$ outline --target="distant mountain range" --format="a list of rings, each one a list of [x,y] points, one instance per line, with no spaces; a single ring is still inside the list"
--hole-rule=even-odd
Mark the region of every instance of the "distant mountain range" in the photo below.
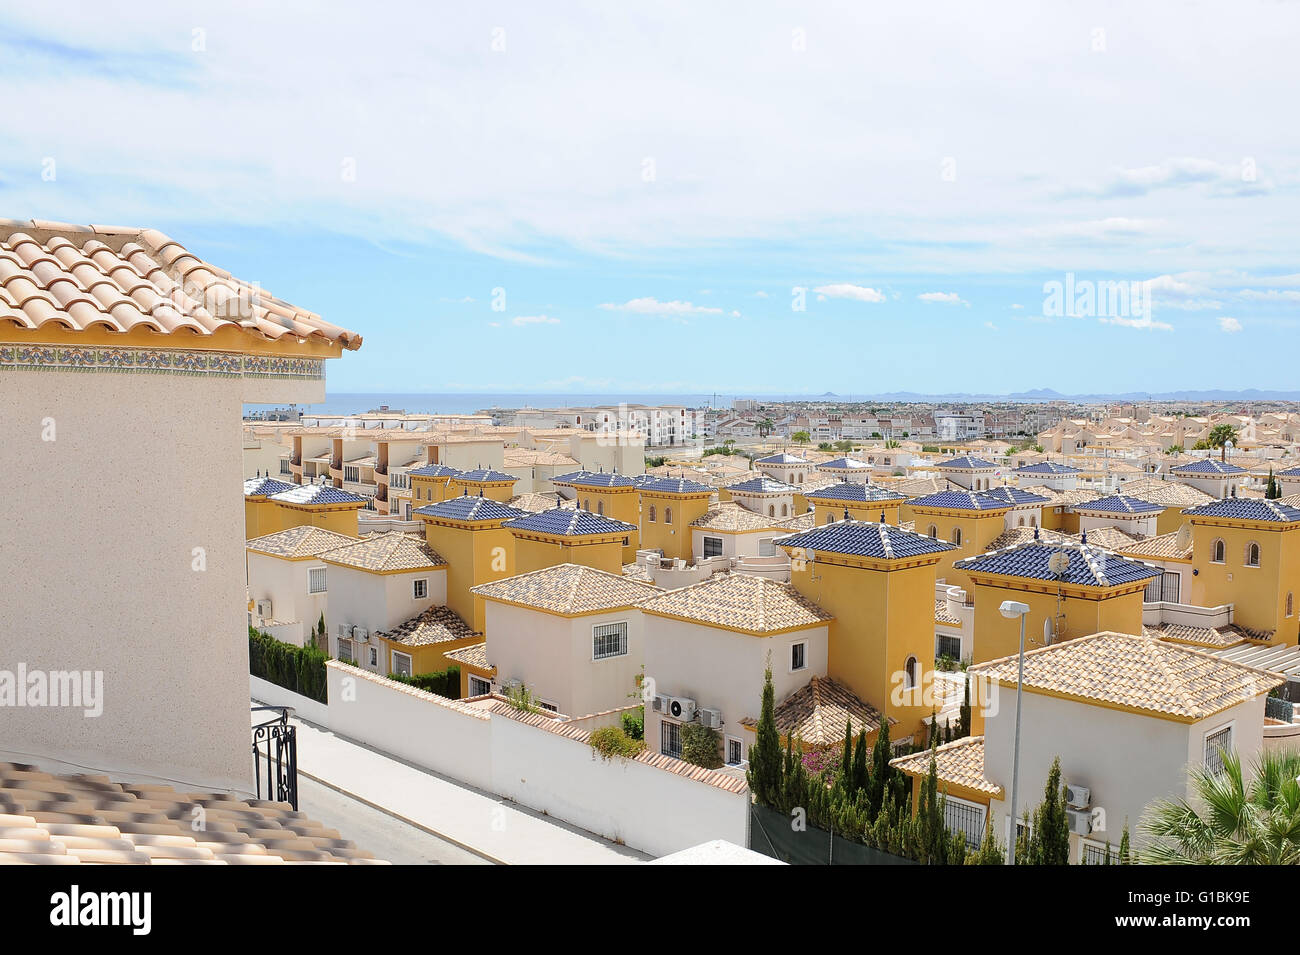
[[[961,403],[966,402],[991,401],[1039,403],[1054,401],[1066,401],[1080,403],[1183,401],[1241,402],[1248,401],[1300,401],[1300,391],[1289,391],[1250,389],[1234,391],[1226,390],[1192,390],[1157,393],[1144,393],[1138,392],[1066,395],[1047,387],[1007,394],[980,394],[962,393],[928,394],[909,392],[895,392],[845,396],[827,392],[819,396],[792,400],[850,400],[856,402],[880,401],[885,402]]]

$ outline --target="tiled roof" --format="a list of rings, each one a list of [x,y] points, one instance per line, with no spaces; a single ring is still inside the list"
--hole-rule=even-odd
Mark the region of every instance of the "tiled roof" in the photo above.
[[[578,472],[578,476],[571,478],[567,483],[576,486],[596,488],[616,488],[633,487],[637,484],[631,477],[615,472]]]
[[[793,485],[779,481],[765,475],[746,480],[727,487],[730,492],[744,494],[792,494],[798,489]]]
[[[507,503],[523,512],[532,513],[538,513],[558,507],[576,508],[577,501],[565,499],[555,492],[544,493],[540,492],[528,492],[511,498]]]
[[[777,526],[775,519],[766,517],[733,502],[723,502],[710,508],[705,514],[691,522],[690,526],[705,529],[725,531],[755,531],[773,528]]]
[[[1063,506],[1071,508],[1081,503],[1098,499],[1105,496],[1102,491],[1089,487],[1079,487],[1066,491],[1059,491],[1040,485],[1034,485],[1021,488],[1047,498],[1051,506]]]
[[[433,606],[418,615],[387,631],[379,631],[376,635],[406,646],[423,646],[472,638],[480,635],[447,606]]]
[[[966,510],[989,510],[1010,508],[1010,504],[979,492],[970,491],[947,490],[914,499],[909,504],[914,507],[926,506]]]
[[[801,457],[782,452],[754,460],[754,464],[786,465],[805,465],[810,463]]]
[[[1100,548],[1104,550],[1118,552],[1130,546],[1139,538],[1113,526],[1092,528],[1080,535],[1080,540],[1086,539],[1087,543]]]
[[[299,505],[322,505],[342,503],[350,503],[365,504],[366,498],[331,485],[311,484],[298,486],[271,496],[268,500]]]
[[[375,534],[365,539],[322,554],[322,559],[329,562],[376,572],[385,572],[428,569],[447,566],[446,560],[436,553],[423,538],[395,531]]]
[[[592,613],[632,606],[662,591],[652,584],[623,575],[616,575],[582,565],[565,563],[470,588],[473,593],[487,599],[533,607],[561,614],[576,615]]]
[[[938,747],[933,751],[937,778],[941,781],[1001,798],[1004,792],[1003,788],[986,779],[984,773],[985,738],[980,735],[956,740]],[[928,775],[931,757],[930,750],[925,750],[890,760],[890,765],[914,778]]]
[[[695,584],[661,594],[640,604],[644,612],[682,618],[706,624],[761,634],[817,626],[833,619],[831,615],[801,594],[793,585],[768,578],[738,573],[720,573]]]
[[[1275,476],[1282,477],[1295,477],[1300,478],[1300,467],[1293,467],[1277,472]]]
[[[898,492],[876,485],[852,481],[840,481],[806,494],[807,499],[813,501],[862,502],[893,502],[905,500],[906,496]]]
[[[709,485],[688,479],[662,477],[652,481],[648,481],[641,485],[643,490],[658,493],[693,495],[709,492],[713,490]]]
[[[574,508],[557,507],[550,510],[521,516],[507,522],[504,526],[512,529],[561,536],[603,535],[625,533],[636,530],[636,525],[603,516],[592,512]]]
[[[412,513],[419,515],[469,522],[484,522],[509,520],[520,516],[525,512],[487,497],[463,495],[415,509]]]
[[[268,476],[244,480],[243,490],[244,496],[269,496],[293,489],[296,485],[292,483],[275,479]]]
[[[865,462],[851,457],[839,457],[816,465],[817,470],[830,471],[835,470],[852,471],[865,469],[870,470],[872,466]]]
[[[55,775],[26,764],[0,762],[0,864],[188,864],[273,865],[314,862],[321,863],[376,864],[373,855],[285,803],[240,798],[227,793],[179,792],[169,785],[114,782],[104,775]],[[192,821],[201,814],[208,826],[196,831]]]
[[[1038,689],[1073,698],[1196,721],[1267,692],[1283,680],[1279,675],[1229,662],[1177,644],[1142,636],[1105,632],[1029,651],[1024,654],[1024,684],[1027,689]],[[988,677],[1010,687],[1017,684],[1017,656],[1010,656],[971,667],[967,675]]]
[[[935,465],[936,469],[953,470],[981,470],[996,469],[997,465],[984,459],[972,456],[961,456]]]
[[[811,509],[802,513],[786,518],[779,518],[775,520],[775,525],[791,532],[809,530],[813,529],[816,525],[815,514]]]
[[[1247,641],[1260,641],[1271,638],[1272,633],[1262,633],[1232,624],[1226,624],[1222,626],[1196,626],[1167,623],[1151,626],[1143,625],[1143,635],[1172,642],[1213,649],[1219,649],[1236,646]]]
[[[471,471],[466,471],[454,476],[458,482],[471,483],[513,483],[519,480],[514,475],[488,468],[479,468]]]
[[[473,667],[484,670],[491,670],[495,668],[487,661],[487,645],[485,641],[455,650],[445,652],[444,656],[449,659]]]
[[[843,520],[815,527],[807,531],[776,539],[776,543],[782,547],[866,557],[880,560],[905,559],[953,550],[955,545],[887,524],[852,520]]]
[[[1216,499],[1199,489],[1181,482],[1155,479],[1145,479],[1126,482],[1122,486],[1124,495],[1167,507],[1192,507],[1211,502]]]
[[[1009,486],[1000,486],[979,492],[986,496],[1013,506],[1038,505],[1049,503],[1049,498],[1017,487]]]
[[[1140,514],[1152,514],[1163,511],[1162,505],[1121,494],[1104,497],[1094,501],[1084,502],[1075,505],[1075,510],[1081,512],[1087,512],[1091,511],[1113,513]]]
[[[951,625],[960,625],[961,621],[948,610],[948,603],[946,599],[939,599],[935,601],[935,622]]]
[[[169,342],[203,340],[230,327],[243,330],[251,339],[285,343],[336,343],[350,350],[360,347],[361,337],[324,321],[317,315],[289,304],[199,258],[158,230],[99,226],[82,226],[33,220],[0,220],[0,321],[33,330],[51,326],[75,331],[105,330],[118,333],[146,330],[166,336],[184,333]]]
[[[1215,517],[1233,519],[1288,523],[1300,521],[1300,508],[1281,503],[1277,500],[1267,500],[1234,498],[1230,497],[1197,507],[1184,510],[1183,513],[1192,516]]]
[[[996,574],[1026,579],[1053,581],[1075,586],[1108,587],[1132,583],[1160,576],[1162,572],[1153,566],[1108,552],[1096,546],[1079,543],[1050,543],[1032,540],[1025,543],[957,561],[953,568],[969,572]],[[1070,562],[1062,575],[1053,574],[1048,564],[1057,552],[1067,555]]]
[[[1041,475],[1066,475],[1082,473],[1080,469],[1053,461],[1044,461],[1019,467],[1014,470],[1018,474]]]
[[[813,676],[807,684],[792,693],[775,707],[774,714],[777,731],[782,738],[796,737],[803,744],[816,748],[836,746],[844,742],[846,724],[851,724],[854,738],[863,729],[869,734],[881,728],[881,716],[878,710],[852,692],[848,687],[830,678]],[[757,721],[751,717],[740,720],[743,725],[755,729]]]
[[[1184,474],[1199,475],[1233,475],[1246,473],[1246,469],[1233,464],[1216,460],[1211,458],[1207,458],[1187,464],[1180,465],[1171,469],[1170,473],[1178,475]]]
[[[407,471],[408,475],[435,477],[454,477],[462,474],[461,470],[442,464],[427,464]]]
[[[504,449],[503,456],[504,466],[524,467],[529,466],[572,466],[577,465],[577,461],[569,455],[551,450],[512,447]]]
[[[1119,552],[1123,555],[1158,560],[1191,560],[1193,549],[1192,538],[1188,536],[1185,546],[1179,547],[1178,542],[1179,532],[1175,531],[1165,534],[1141,539],[1123,547]]]
[[[584,469],[581,469],[554,476],[551,480],[553,484],[570,484],[590,473]]]
[[[325,552],[356,543],[356,539],[336,532],[308,525],[301,525],[283,531],[248,540],[246,545],[248,549],[284,558],[293,559],[317,556]]]
[[[911,498],[917,498],[936,493],[945,489],[948,483],[932,474],[907,479],[882,481],[884,485],[900,492]]]

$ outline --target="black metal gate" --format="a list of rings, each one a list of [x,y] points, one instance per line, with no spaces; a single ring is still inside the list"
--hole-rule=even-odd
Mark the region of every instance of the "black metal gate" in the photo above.
[[[296,737],[296,727],[289,723],[290,707],[254,707],[252,712],[265,711],[279,712],[279,716],[264,723],[256,724],[252,727],[253,737],[252,744],[257,798],[289,803],[296,812],[298,808]]]

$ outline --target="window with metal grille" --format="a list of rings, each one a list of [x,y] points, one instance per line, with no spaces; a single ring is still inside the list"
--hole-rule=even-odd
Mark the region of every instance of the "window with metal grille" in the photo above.
[[[486,695],[491,692],[491,682],[472,675],[468,679],[469,695],[472,697]]]
[[[1167,602],[1178,603],[1180,596],[1180,592],[1181,574],[1175,573],[1165,572],[1160,579],[1161,591],[1160,599]]]
[[[599,660],[628,654],[628,631],[626,621],[593,626],[593,659]]]
[[[339,638],[338,643],[338,656],[340,660],[354,662],[352,644],[351,640]]]
[[[1206,735],[1205,744],[1204,762],[1207,770],[1213,773],[1220,773],[1223,769],[1223,755],[1232,749],[1232,726],[1230,725]]]
[[[743,750],[742,741],[728,736],[727,741],[727,765],[737,765],[741,763]]]
[[[677,758],[681,757],[682,751],[681,728],[680,724],[667,721],[662,721],[661,726],[661,754],[667,755]]]
[[[947,657],[953,660],[959,660],[961,655],[961,641],[959,637],[944,635],[936,635],[936,659],[944,657]]]
[[[369,664],[372,668],[377,666],[377,648],[372,647],[369,651]]]
[[[1117,864],[1119,860],[1119,853],[1116,848],[1084,840],[1082,844],[1082,863],[1089,865],[1104,865],[1108,855],[1111,864]]]
[[[705,558],[721,556],[723,552],[723,542],[721,538],[705,536],[703,539],[703,555]]]
[[[796,671],[804,669],[807,665],[806,656],[807,646],[807,642],[801,642],[791,645],[791,671]]]
[[[1146,603],[1151,603],[1158,602],[1161,598],[1161,588],[1159,578],[1154,578],[1148,584],[1144,592],[1143,601]]]
[[[410,676],[412,671],[412,660],[410,655],[394,651],[392,655],[392,671],[400,675]]]
[[[326,568],[315,568],[309,570],[309,594],[326,593],[327,585],[327,572]]]
[[[544,710],[550,712],[558,712],[558,705],[554,703],[543,700],[537,700],[538,705]]]
[[[344,480],[349,482],[358,483],[359,481],[359,468],[354,466],[346,466],[344,469]]]
[[[947,828],[954,834],[960,832],[965,834],[966,844],[970,846],[977,846],[982,842],[985,832],[986,806],[953,797],[947,796],[944,801],[944,817]]]
[[[413,581],[413,599],[419,600],[427,598],[428,594],[428,579],[417,579]]]

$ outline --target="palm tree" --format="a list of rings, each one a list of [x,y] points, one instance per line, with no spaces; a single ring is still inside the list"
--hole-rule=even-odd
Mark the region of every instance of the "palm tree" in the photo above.
[[[1220,424],[1213,427],[1206,440],[1210,448],[1217,448],[1221,450],[1221,460],[1226,460],[1226,446],[1229,441],[1235,441],[1238,433],[1236,428],[1227,424]]]
[[[1220,773],[1202,766],[1189,771],[1193,798],[1162,800],[1149,807],[1141,825],[1152,841],[1139,854],[1139,861],[1148,864],[1251,864],[1294,865],[1300,863],[1300,752],[1265,751],[1255,763],[1253,778],[1245,779],[1239,757],[1234,753],[1224,753]]]
[[[760,437],[765,437],[773,432],[775,428],[775,422],[769,417],[765,417],[758,423],[757,428]]]

